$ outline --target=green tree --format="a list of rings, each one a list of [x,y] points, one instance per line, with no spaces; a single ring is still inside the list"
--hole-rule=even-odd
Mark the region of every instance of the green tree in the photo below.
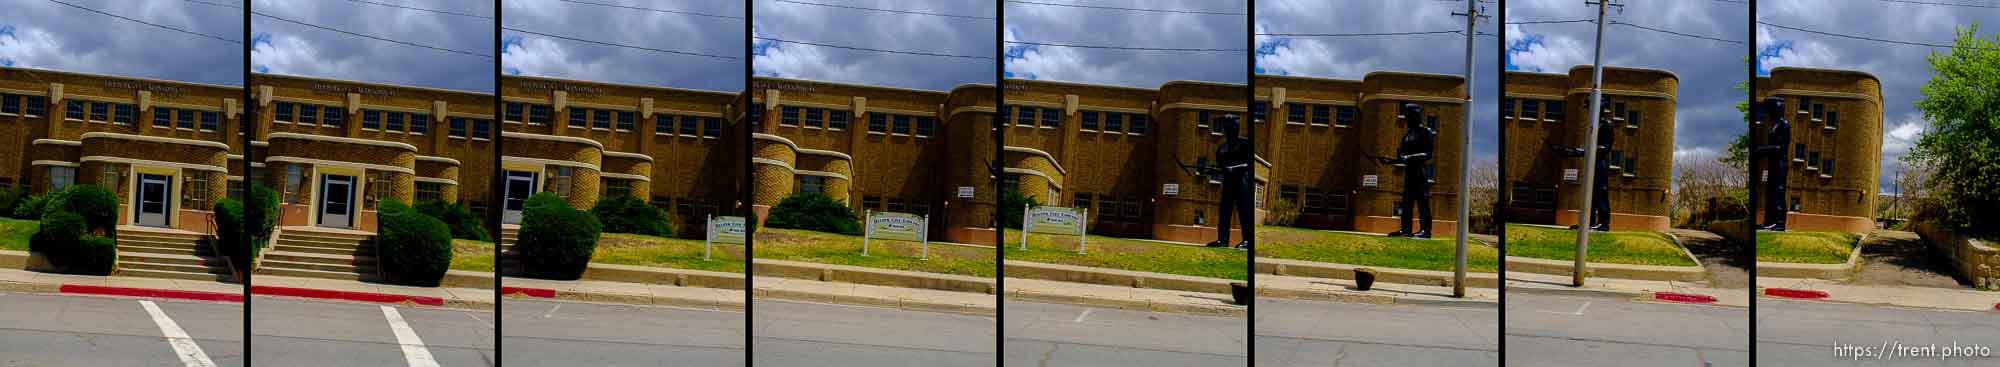
[[[842,201],[820,193],[808,192],[799,192],[786,197],[771,209],[766,220],[766,225],[776,228],[799,229],[839,234],[862,235],[861,219]]]
[[[1953,48],[1948,52],[1934,51],[1926,57],[1933,70],[1933,77],[1921,87],[1922,97],[1914,103],[1932,127],[1921,134],[1904,160],[1936,169],[1927,184],[1943,205],[1941,219],[1946,226],[1961,233],[1988,238],[2000,237],[2000,227],[1975,225],[1977,218],[1992,218],[2000,215],[2000,180],[1992,179],[2000,176],[2000,50],[2000,36],[1990,39],[1979,38],[1976,24],[1958,29]]]
[[[1727,147],[1724,154],[1716,158],[1718,161],[1738,170],[1747,169],[1750,158],[1748,150],[1749,142],[1749,137],[1747,133],[1741,133],[1736,136]],[[1737,102],[1735,107],[1739,112],[1747,126],[1753,118],[1750,99],[1754,98],[1749,85],[1749,81],[1745,80],[1735,84],[1733,88],[1745,94],[1745,99]],[[1747,68],[1753,68],[1750,57],[1745,56],[1743,60]]]

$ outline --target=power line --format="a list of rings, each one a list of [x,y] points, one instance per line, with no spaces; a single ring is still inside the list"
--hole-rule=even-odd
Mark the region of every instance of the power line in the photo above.
[[[350,2],[374,5],[412,10],[438,13],[466,17],[490,20],[494,18],[490,16],[442,10],[420,8],[395,4],[391,4],[362,0],[346,0]]]
[[[618,8],[676,14],[726,19],[742,20],[744,17],[686,11],[661,9],[611,4],[574,0],[559,0],[564,2]]]
[[[1578,23],[1595,22],[1595,19],[1577,19],[1575,20],[1554,20],[1532,21],[1526,21],[1504,22],[1504,24],[1513,25],[1540,24]]]
[[[818,3],[788,0],[774,0],[775,2],[838,8],[906,14],[935,16],[957,18],[989,20],[994,20],[995,18],[991,17],[951,14],[889,9],[863,7],[855,6]]]
[[[1031,1],[1011,0],[1004,0],[1009,3],[1052,6],[1082,8],[1112,10],[1172,13],[1195,14],[1220,15],[1247,15],[1247,13],[1217,12],[1213,11],[1199,11],[1156,9],[1132,8],[1088,5],[1052,3]]]
[[[1988,5],[1966,4],[1948,3],[1905,0],[1878,0],[1883,2],[1927,5],[1946,6],[1995,9],[2000,9],[2000,6]]]
[[[738,57],[683,51],[668,50],[591,40],[559,35],[538,32],[503,26],[502,29],[517,32],[537,35],[573,41],[589,43],[607,46],[619,47],[650,51],[673,54],[704,57],[731,60],[739,60],[742,58]]]
[[[1246,49],[1197,48],[1165,48],[1143,47],[1119,46],[1089,45],[1062,44],[1056,43],[1035,42],[1019,41],[1005,41],[1005,43],[1016,44],[1040,46],[1075,48],[1094,49],[1126,50],[1147,51],[1171,51],[1194,52],[1240,52],[1249,51]]]
[[[1726,3],[1730,3],[1747,5],[1748,3],[1747,1],[1743,0],[1713,0],[1713,1]]]
[[[183,0],[187,2],[196,3],[214,6],[230,8],[241,9],[241,6],[237,5],[230,4],[226,4],[211,2],[199,0]]]
[[[414,43],[347,31],[289,19],[266,14],[253,9],[249,11],[255,15],[314,28],[382,41],[387,42],[441,51],[485,58],[492,58],[493,56],[485,54]]]
[[[992,56],[984,56],[964,55],[909,51],[879,49],[812,42],[791,40],[758,36],[752,36],[753,39],[784,43],[788,43],[833,48],[851,50],[898,54],[958,58],[992,60]]]
[[[1850,35],[1833,33],[1775,24],[1759,20],[1757,23],[1760,24],[1783,29],[1823,35],[1853,39],[1905,45],[1961,49],[1993,51],[2000,51],[2000,49],[1972,47],[1964,47],[1952,45],[1936,44],[1919,42],[1892,40],[1861,36]]]
[[[204,37],[236,44],[242,44],[242,42],[214,35],[207,34],[149,22],[142,20],[127,17],[98,10],[57,0],[47,0],[52,2],[87,11],[156,27],[182,33]]]
[[[1450,30],[1446,31],[1423,31],[1401,32],[1359,33],[1258,33],[1257,36],[1307,37],[1351,37],[1384,36],[1421,35],[1436,34],[1462,34],[1462,31],[1456,30]]]
[[[1611,24],[1623,25],[1646,30],[1682,36],[1716,41],[1739,44],[1744,44],[1744,41],[1725,39],[1679,32],[1662,29],[1654,28],[1636,24],[1619,21],[1612,21]]]

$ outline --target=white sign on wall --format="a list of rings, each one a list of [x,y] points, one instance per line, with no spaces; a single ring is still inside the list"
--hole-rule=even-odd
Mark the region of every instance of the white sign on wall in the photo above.
[[[1579,176],[1578,169],[1565,169],[1563,172],[1563,180],[1567,182],[1573,182],[1577,181]]]
[[[969,199],[974,197],[975,189],[970,186],[962,186],[957,188],[957,197],[964,199]]]
[[[1377,175],[1366,175],[1362,177],[1362,187],[1374,187],[1378,186],[1379,179]]]
[[[1168,183],[1163,185],[1163,195],[1170,196],[1177,196],[1180,190],[1180,186],[1176,183]]]

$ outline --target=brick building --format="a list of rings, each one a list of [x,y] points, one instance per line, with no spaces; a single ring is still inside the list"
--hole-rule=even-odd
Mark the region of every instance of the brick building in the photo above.
[[[0,186],[24,186],[32,193],[47,193],[78,184],[100,185],[118,194],[120,201],[119,224],[174,229],[212,235],[214,201],[239,192],[242,178],[239,167],[242,152],[224,142],[237,136],[243,89],[238,87],[0,66]]]
[[[697,90],[507,75],[500,79],[503,102],[501,155],[503,211],[502,223],[518,222],[521,202],[534,192],[556,192],[573,206],[587,211],[601,198],[626,195],[646,200],[671,214],[680,236],[696,238],[705,230],[704,219],[711,215],[733,215],[740,199],[740,181],[747,163],[742,156],[744,140],[738,123],[744,114],[744,93]]]
[[[1787,227],[1794,230],[1829,230],[1862,233],[1872,229],[1879,176],[1883,126],[1883,109],[1879,78],[1860,71],[1780,67],[1771,70],[1769,76],[1756,78],[1756,101],[1775,96],[1785,100],[1791,125],[1791,147],[1787,147],[1788,172],[1767,172],[1762,160],[1754,161],[1750,168],[1753,190],[1762,190],[1764,174],[1787,174]],[[1770,125],[1764,121],[1754,121],[1751,130],[1752,145],[1764,144]],[[1754,206],[1757,222],[1762,223],[1762,196]]]
[[[1209,123],[1225,113],[1247,113],[1242,85],[1191,81],[1171,81],[1156,89],[1032,80],[1006,79],[1004,97],[1008,105],[1000,109],[1005,145],[1000,159],[1004,172],[1002,187],[1012,187],[1044,204],[1089,209],[1089,231],[1099,234],[1198,243],[1214,241],[1221,184],[1184,173],[1178,163],[1192,163],[1202,156],[1213,160],[1214,149],[1224,137]],[[1257,193],[1262,191],[1272,166],[1260,157],[1256,170]],[[1255,201],[1256,217],[1263,217],[1262,199]],[[1244,131],[1255,130],[1246,122]]]
[[[930,229],[932,237],[959,243],[992,244],[996,237],[990,225],[997,197],[985,165],[994,150],[991,134],[994,98],[992,85],[965,84],[947,92],[760,77],[752,80],[748,111],[751,132],[752,208],[760,220],[785,197],[800,192],[819,192],[844,201],[858,213],[866,209],[927,215],[935,224]]]
[[[1434,237],[1455,234],[1458,184],[1459,157],[1466,138],[1454,124],[1463,121],[1465,82],[1462,76],[1403,72],[1372,72],[1359,81],[1291,76],[1257,75],[1253,117],[1260,120],[1257,139],[1259,154],[1272,162],[1272,183],[1278,189],[1263,191],[1264,201],[1287,203],[1299,212],[1296,226],[1384,233],[1400,229],[1397,207],[1402,195],[1404,169],[1427,169],[1433,183],[1430,190]],[[1406,167],[1379,164],[1367,156],[1394,156],[1407,127],[1402,124],[1399,105],[1413,101],[1424,108],[1423,122],[1437,132],[1436,150],[1429,167]]]
[[[1506,72],[1505,79],[1506,90],[1500,106],[1505,172],[1500,189],[1509,195],[1502,208],[1510,222],[1566,225],[1576,224],[1581,198],[1588,188],[1582,186],[1582,173],[1589,163],[1578,157],[1569,157],[1549,146],[1583,147],[1587,141],[1592,71],[1588,65],[1571,68],[1567,74],[1521,72]],[[1603,74],[1603,109],[1611,112],[1614,140],[1610,154],[1609,190],[1612,230],[1665,230],[1671,225],[1669,215],[1678,77],[1670,71],[1654,69],[1607,67]]]
[[[376,208],[381,199],[392,198],[411,204],[423,199],[465,203],[478,213],[488,206],[494,130],[492,94],[273,74],[253,74],[250,80],[253,102],[251,112],[254,134],[249,143],[255,158],[252,182],[263,182],[281,194],[279,226],[312,227],[373,232],[376,227]],[[232,151],[241,151],[240,142],[231,142]]]

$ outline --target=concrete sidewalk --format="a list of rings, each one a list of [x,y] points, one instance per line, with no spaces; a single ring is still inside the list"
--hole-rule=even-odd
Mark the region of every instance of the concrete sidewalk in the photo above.
[[[1448,286],[1438,286],[1377,282],[1367,291],[1356,290],[1354,281],[1349,279],[1335,279],[1261,274],[1257,276],[1257,294],[1260,300],[1274,298],[1376,304],[1402,304],[1477,307],[1492,307],[1498,305],[1499,289],[1468,287],[1466,297],[1462,298],[1452,297],[1453,289]]]
[[[745,300],[742,290],[660,284],[588,280],[564,281],[517,277],[502,278],[502,294],[509,297],[522,296],[571,300],[642,305],[656,305],[715,310],[742,311]]]
[[[956,313],[989,316],[997,314],[996,297],[992,294],[885,286],[776,277],[754,277],[752,287],[753,297],[760,299],[781,299],[799,301],[880,307],[911,310]]]
[[[1774,290],[1786,293],[1817,293],[1825,296],[1805,299],[1832,302],[1971,311],[2000,311],[2000,292],[1930,287],[1883,285],[1856,285],[1820,279],[1757,277],[1758,297],[1778,297],[1765,293]],[[1783,297],[1789,299],[1799,299],[1796,297]]]
[[[1669,301],[1660,297],[1664,295],[1689,295],[1713,297],[1715,302],[1693,302],[1735,307],[1748,307],[1750,301],[1749,290],[1739,288],[1712,288],[1703,283],[1691,282],[1639,280],[1597,277],[1587,278],[1583,287],[1573,287],[1569,285],[1572,279],[1568,276],[1531,273],[1508,272],[1506,292],[1515,293],[1610,297],[1647,301]]]
[[[1204,315],[1231,316],[1247,316],[1247,307],[1230,303],[1230,295],[1202,292],[1117,286],[1008,277],[1003,284],[1007,299],[1119,309]]]
[[[242,294],[244,290],[243,285],[213,281],[167,279],[120,276],[101,276],[48,273],[24,270],[16,268],[0,268],[0,290],[45,293],[57,293],[62,285],[82,285],[106,287],[116,287],[237,294]]]

